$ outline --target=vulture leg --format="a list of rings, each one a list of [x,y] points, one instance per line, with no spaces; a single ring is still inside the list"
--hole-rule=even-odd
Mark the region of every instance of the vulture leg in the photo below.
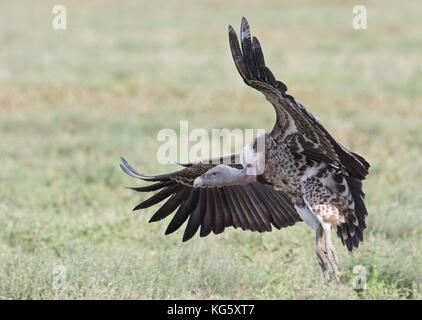
[[[332,242],[331,237],[331,226],[330,224],[322,223],[321,226],[322,226],[325,239],[325,248],[327,255],[329,261],[334,272],[335,278],[339,283],[339,273],[337,263],[338,265],[338,260],[335,248]]]
[[[299,200],[295,204],[295,208],[302,220],[311,227],[316,233],[316,254],[318,262],[323,272],[324,280],[327,285],[330,278],[329,273],[329,261],[327,252],[326,248],[328,247],[323,243],[323,237],[325,233],[323,225],[316,216],[309,208],[305,203]]]
[[[328,282],[330,278],[328,270],[328,263],[326,247],[323,244],[323,228],[321,224],[320,224],[316,231],[316,254],[318,262],[322,270],[325,284],[328,285]]]

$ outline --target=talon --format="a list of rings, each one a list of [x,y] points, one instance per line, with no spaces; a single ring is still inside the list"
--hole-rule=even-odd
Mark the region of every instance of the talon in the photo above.
[[[340,278],[338,277],[340,277],[338,271],[336,272],[334,272],[335,278],[337,282],[340,282]]]
[[[330,276],[328,272],[328,270],[324,270],[326,271],[323,271],[325,285],[329,286],[327,285],[329,285]]]

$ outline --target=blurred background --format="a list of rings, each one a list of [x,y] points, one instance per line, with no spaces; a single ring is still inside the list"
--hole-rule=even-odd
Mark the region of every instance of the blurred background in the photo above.
[[[417,299],[422,297],[422,156],[422,76],[421,1],[415,1],[248,1],[64,1],[1,1],[0,48],[0,299],[123,299],[211,299],[386,299]],[[140,212],[130,210],[145,197],[123,187],[138,184],[118,168],[120,154],[125,156],[135,167],[148,174],[164,173],[176,167],[157,164],[156,152],[161,143],[155,138],[161,128],[179,129],[179,120],[189,120],[190,128],[273,128],[274,110],[259,93],[245,86],[234,66],[228,44],[227,27],[230,23],[238,32],[242,15],[249,20],[252,34],[259,38],[268,64],[276,76],[287,84],[290,93],[309,109],[346,146],[368,159],[372,167],[364,186],[369,214],[364,244],[351,256],[335,236],[335,243],[340,260],[341,283],[325,287],[315,256],[313,231],[304,224],[266,234],[244,232],[230,228],[220,235],[200,239],[198,235],[186,243],[181,243],[182,231],[164,237],[168,221],[146,224],[156,208]],[[67,7],[67,30],[54,30],[52,9],[57,3]],[[352,8],[357,4],[367,6],[367,30],[354,30]],[[367,289],[355,291],[353,268],[358,265],[366,267]],[[62,275],[65,269],[64,285],[57,289],[57,277]]]

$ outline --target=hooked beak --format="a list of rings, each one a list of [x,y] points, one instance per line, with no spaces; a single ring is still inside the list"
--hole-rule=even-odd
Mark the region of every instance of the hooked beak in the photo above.
[[[199,176],[194,180],[194,184],[193,184],[195,188],[201,187],[203,185],[204,181],[204,178],[203,180],[202,176],[203,175]]]

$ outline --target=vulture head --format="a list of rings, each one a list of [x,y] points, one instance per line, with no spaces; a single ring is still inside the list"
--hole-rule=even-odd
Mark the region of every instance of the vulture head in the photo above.
[[[251,182],[255,179],[255,175],[248,175],[247,172],[248,166],[241,170],[227,165],[220,164],[214,167],[195,179],[194,182],[194,188],[203,187],[217,187],[224,186],[239,185],[246,184]]]

